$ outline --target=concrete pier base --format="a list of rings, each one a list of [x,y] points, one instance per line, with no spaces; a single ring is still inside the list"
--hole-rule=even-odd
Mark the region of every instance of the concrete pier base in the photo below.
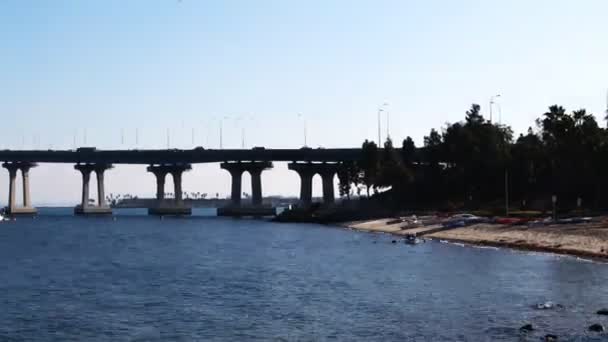
[[[111,208],[107,206],[102,207],[96,206],[88,206],[83,208],[80,204],[74,208],[74,214],[80,216],[105,216],[112,215],[112,208]]]
[[[192,210],[190,207],[170,206],[164,207],[158,207],[148,208],[148,214],[156,216],[188,216],[192,214]]]
[[[276,207],[255,207],[225,207],[217,209],[217,216],[224,216],[241,217],[245,216],[256,217],[261,217],[276,216]]]
[[[155,206],[148,209],[148,215],[165,216],[187,216],[192,214],[192,208],[184,204],[182,188],[182,173],[191,170],[191,164],[164,164],[162,165],[151,165],[147,167],[147,171],[152,173],[155,175],[157,183],[157,189],[156,202]],[[174,182],[174,199],[165,199],[164,189],[165,185],[165,179],[167,174],[171,174]]]
[[[32,216],[36,216],[37,214],[37,209],[33,207],[22,207],[12,208],[12,209],[7,207],[5,213],[9,216],[23,216],[27,217]]]

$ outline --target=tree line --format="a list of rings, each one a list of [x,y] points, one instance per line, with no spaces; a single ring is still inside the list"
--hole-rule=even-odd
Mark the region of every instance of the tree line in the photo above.
[[[459,207],[477,208],[504,205],[506,196],[513,207],[544,209],[551,204],[552,197],[556,196],[562,208],[573,208],[581,204],[587,208],[599,209],[608,207],[608,183],[605,176],[608,170],[608,130],[599,126],[594,116],[583,109],[568,112],[561,105],[550,106],[527,132],[515,138],[510,126],[490,122],[481,115],[479,105],[473,104],[466,113],[463,121],[447,125],[441,130],[432,129],[424,139],[423,146],[417,147],[410,136],[403,140],[401,146],[394,146],[389,137],[381,149],[375,142],[366,140],[362,146],[362,155],[359,161],[342,163],[338,172],[340,195],[349,198],[356,191],[360,196],[381,199],[400,207],[424,208]]]

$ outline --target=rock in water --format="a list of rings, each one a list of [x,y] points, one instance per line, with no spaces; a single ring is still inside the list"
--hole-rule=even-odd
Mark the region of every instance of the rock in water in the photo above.
[[[544,341],[547,342],[554,342],[558,340],[558,337],[556,335],[550,334],[546,334],[548,335],[545,335]]]
[[[599,315],[608,315],[608,309],[604,308],[605,309],[601,309],[596,312]]]
[[[597,332],[601,332],[605,331],[605,329],[603,325],[599,324],[594,324],[590,326],[589,326],[588,330],[590,331]]]
[[[531,325],[533,324],[525,324],[524,326],[520,327],[520,329],[519,330],[523,332],[529,332],[534,330],[533,326]]]

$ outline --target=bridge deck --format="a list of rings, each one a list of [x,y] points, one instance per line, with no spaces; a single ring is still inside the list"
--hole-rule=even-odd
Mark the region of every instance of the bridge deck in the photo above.
[[[208,163],[232,161],[277,161],[328,162],[351,161],[358,160],[361,153],[361,148],[315,149],[310,148],[294,149],[209,149],[197,148],[190,150],[173,149],[169,150],[99,150],[91,148],[83,148],[75,150],[0,150],[0,161],[7,162],[65,163],[100,163],[123,164],[151,164]]]

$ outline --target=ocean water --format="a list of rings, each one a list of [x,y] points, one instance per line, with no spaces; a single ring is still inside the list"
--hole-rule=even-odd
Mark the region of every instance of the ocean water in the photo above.
[[[258,220],[218,218],[204,211],[192,218],[157,218],[145,216],[145,211],[119,212],[115,218],[81,218],[70,216],[70,209],[42,209],[40,217],[0,223],[0,341],[411,341],[538,341],[547,333],[560,336],[560,341],[603,341],[607,335],[586,332],[592,323],[608,324],[608,318],[595,315],[596,310],[608,306],[608,265],[555,255],[463,246],[431,242],[415,246],[390,243],[394,237],[310,224],[281,224]],[[549,301],[564,307],[551,310],[537,310],[534,305]],[[519,333],[519,326],[532,323],[537,330],[527,334]]]

